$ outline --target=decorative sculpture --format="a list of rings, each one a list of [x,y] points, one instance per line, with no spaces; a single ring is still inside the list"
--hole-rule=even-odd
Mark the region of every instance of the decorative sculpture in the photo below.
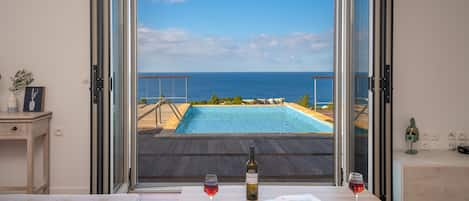
[[[415,155],[413,154],[417,154],[418,152],[417,150],[413,148],[413,144],[418,141],[419,137],[419,132],[417,127],[416,126],[415,120],[416,119],[412,118],[410,120],[410,125],[407,127],[405,137],[407,143],[409,147],[409,149],[404,153]]]

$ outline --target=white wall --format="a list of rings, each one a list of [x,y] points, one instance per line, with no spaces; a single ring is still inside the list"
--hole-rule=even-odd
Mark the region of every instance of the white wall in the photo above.
[[[89,19],[89,0],[1,0],[0,7],[0,73],[4,77],[0,81],[0,110],[5,112],[8,93],[9,77],[22,66],[34,73],[35,80],[34,85],[46,87],[45,110],[54,112],[51,124],[51,193],[87,193],[89,188],[89,152],[90,148],[89,123],[89,96],[88,87],[90,56]],[[24,157],[23,145],[19,142],[12,145],[0,142],[0,185],[9,184],[24,184],[25,161],[20,157]],[[63,136],[55,136],[53,132],[59,128],[63,130]]]
[[[421,133],[437,137],[438,141],[434,143],[429,143],[431,149],[446,149],[449,130],[462,131],[469,137],[469,14],[467,10],[469,6],[469,0],[395,0],[395,9],[394,84],[394,96],[395,100],[394,117],[394,140],[396,149],[405,149],[404,133],[411,117],[415,117]]]

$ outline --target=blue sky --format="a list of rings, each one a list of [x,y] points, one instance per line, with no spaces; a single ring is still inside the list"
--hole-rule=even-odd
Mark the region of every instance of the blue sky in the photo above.
[[[138,64],[140,72],[212,72],[291,71],[332,71],[333,55],[332,49],[334,9],[333,0],[138,0]]]

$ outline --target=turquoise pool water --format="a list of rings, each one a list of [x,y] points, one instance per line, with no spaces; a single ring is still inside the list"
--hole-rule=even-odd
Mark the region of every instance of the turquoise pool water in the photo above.
[[[177,134],[232,133],[300,133],[323,132],[332,132],[332,125],[309,116],[295,109],[285,106],[194,106],[189,108],[176,130]]]

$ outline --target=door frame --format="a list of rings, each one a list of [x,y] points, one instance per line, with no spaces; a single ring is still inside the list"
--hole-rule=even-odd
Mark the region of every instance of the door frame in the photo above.
[[[124,21],[122,31],[122,46],[123,50],[122,61],[122,75],[117,75],[122,78],[123,96],[121,109],[123,118],[121,122],[124,134],[123,143],[124,162],[123,167],[123,182],[115,187],[113,183],[113,162],[112,158],[113,150],[111,126],[111,95],[112,79],[110,74],[111,60],[110,56],[111,10],[111,0],[90,0],[90,29],[91,63],[90,74],[91,124],[91,128],[90,132],[91,136],[90,169],[90,193],[95,194],[102,194],[124,192],[128,192],[129,176],[129,170],[130,166],[129,141],[130,119],[128,118],[129,112],[127,105],[131,99],[129,92],[132,90],[128,87],[129,77],[128,71],[130,64],[128,47],[129,41],[129,27],[128,16],[129,0],[123,0],[123,10],[120,16]]]
[[[367,191],[374,192],[375,175],[374,174],[374,153],[373,151],[375,146],[374,141],[377,133],[375,129],[379,126],[375,124],[374,120],[376,116],[375,111],[375,104],[377,89],[374,87],[377,80],[376,77],[377,67],[374,63],[376,56],[374,52],[375,36],[374,12],[375,0],[368,0],[368,11],[369,15],[368,24],[368,52],[369,56],[368,61],[368,71],[367,75],[368,91],[368,135],[368,148],[367,152],[368,156],[368,173],[367,171],[368,179],[368,184]],[[355,100],[351,100],[355,91],[356,81],[355,72],[361,72],[352,70],[354,64],[353,59],[354,44],[353,43],[354,34],[359,32],[354,31],[355,3],[361,0],[351,0],[349,10],[350,17],[349,18],[350,27],[348,35],[349,35],[349,58],[348,65],[350,66],[347,75],[349,75],[348,86],[348,90],[350,90],[348,97],[348,103],[349,111],[353,110]],[[355,127],[353,124],[353,111],[348,114],[350,124],[347,132],[353,134],[347,143],[348,147],[348,150],[355,150],[355,141],[352,139],[355,134]],[[346,176],[350,173],[350,169],[355,166],[355,153],[348,154],[349,159],[348,164],[349,170],[346,175]]]
[[[349,85],[348,84],[350,79],[349,70],[349,63],[350,59],[349,54],[349,41],[350,24],[349,19],[350,5],[350,1],[346,0],[336,0],[335,15],[335,23],[334,70],[336,75],[335,84],[335,90],[334,94],[336,107],[335,108],[335,148],[336,152],[335,161],[335,186],[342,186],[344,183],[346,175],[348,175],[350,165],[349,146],[350,139],[347,134],[350,128],[349,117],[347,112],[350,106],[350,98],[347,98],[350,91]]]
[[[394,0],[374,0],[373,14],[374,22],[374,39],[373,50],[375,59],[373,63],[374,67],[375,75],[374,85],[376,86],[374,90],[375,94],[374,103],[376,107],[373,113],[375,118],[373,120],[375,136],[373,143],[374,160],[373,165],[374,178],[373,193],[384,201],[388,201],[393,200],[393,185],[392,181],[393,155],[393,120],[393,67],[393,39],[394,35],[393,22],[393,10]]]
[[[104,103],[109,100],[109,96],[104,89],[106,83],[105,81],[107,73],[105,70],[109,68],[109,55],[108,42],[107,38],[109,38],[107,34],[109,29],[108,18],[107,1],[90,0],[90,20],[91,56],[90,94],[91,104],[90,108],[91,116],[91,138],[90,185],[90,194],[101,194],[109,191],[109,172],[104,170],[109,170],[109,157],[106,150],[109,150],[108,137],[109,122],[106,116],[108,112]]]
[[[130,133],[130,157],[129,186],[129,191],[134,191],[136,187],[137,183],[137,118],[137,99],[136,101],[137,93],[137,13],[137,0],[128,0],[129,2],[128,16],[129,21],[128,28],[129,32],[128,36],[129,42],[128,41],[129,53],[130,56],[128,65],[129,65],[129,84],[130,90],[129,92],[130,96],[129,105],[130,123],[129,131]]]

